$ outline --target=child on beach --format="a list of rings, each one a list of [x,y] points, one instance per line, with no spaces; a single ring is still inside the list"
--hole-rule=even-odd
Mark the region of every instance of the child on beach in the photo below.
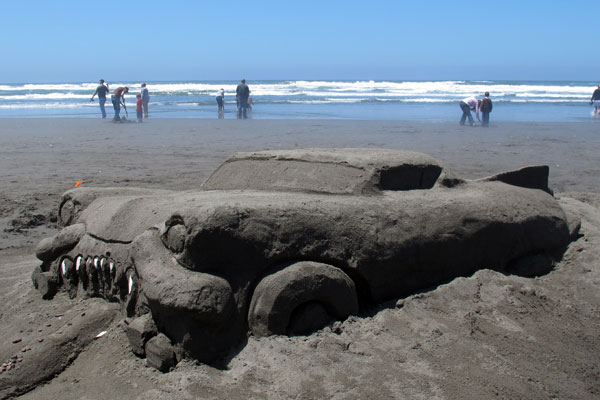
[[[141,92],[136,95],[137,100],[136,104],[137,122],[140,123],[143,121],[143,104]]]
[[[223,118],[224,106],[224,90],[222,87],[218,92],[216,96],[216,100],[218,105],[218,118],[221,119]]]

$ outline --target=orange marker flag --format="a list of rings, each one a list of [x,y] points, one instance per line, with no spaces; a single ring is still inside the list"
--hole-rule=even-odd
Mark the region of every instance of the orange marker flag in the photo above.
[[[75,185],[75,188],[79,187],[79,186],[85,182],[82,181],[77,181]]]

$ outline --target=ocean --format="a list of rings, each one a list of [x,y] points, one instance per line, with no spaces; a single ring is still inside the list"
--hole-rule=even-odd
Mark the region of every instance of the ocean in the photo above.
[[[387,81],[361,80],[341,81],[288,80],[276,81],[256,81],[248,80],[254,105],[249,117],[256,119],[349,119],[372,120],[431,120],[450,121],[460,119],[461,113],[458,103],[461,99],[473,95],[482,98],[485,91],[489,91],[494,104],[491,121],[579,121],[591,119],[593,107],[588,103],[597,82],[546,81]],[[90,102],[91,95],[97,86],[97,82],[73,83],[46,83],[0,84],[0,118],[21,117],[100,118],[97,100]],[[189,81],[153,82],[147,81],[150,97],[150,118],[217,118],[216,92],[221,88],[225,88],[225,119],[236,118],[235,91],[238,81]],[[111,89],[121,86],[129,86],[130,92],[125,99],[131,118],[135,118],[135,94],[139,92],[141,82],[108,82]],[[106,105],[109,118],[113,113],[109,98]]]

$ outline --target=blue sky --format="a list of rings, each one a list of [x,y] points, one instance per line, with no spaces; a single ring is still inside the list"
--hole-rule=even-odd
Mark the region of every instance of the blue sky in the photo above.
[[[0,25],[3,58],[0,64],[0,82],[39,82],[94,81],[101,77],[108,81],[127,80],[237,80],[243,76],[250,80],[275,79],[473,79],[600,80],[599,1],[511,1],[458,2],[454,1],[310,1],[152,1],[2,1],[2,21]]]

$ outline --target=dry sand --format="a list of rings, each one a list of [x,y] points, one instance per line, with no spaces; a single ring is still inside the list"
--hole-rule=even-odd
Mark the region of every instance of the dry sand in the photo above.
[[[20,350],[39,345],[38,339],[60,338],[72,326],[68,324],[99,300],[71,301],[62,293],[50,302],[41,299],[28,277],[36,264],[32,249],[41,238],[56,232],[54,218],[60,194],[80,179],[90,186],[136,186],[176,189],[196,188],[221,161],[235,151],[312,147],[378,147],[421,151],[436,157],[465,178],[478,178],[525,165],[550,164],[550,184],[563,206],[582,218],[582,237],[571,245],[562,261],[546,276],[530,279],[484,270],[407,299],[385,305],[368,316],[352,317],[335,329],[327,328],[308,337],[249,338],[247,343],[232,352],[220,369],[185,361],[167,375],[155,371],[131,353],[118,321],[106,320],[108,334],[88,345],[78,354],[74,349],[54,378],[21,396],[26,399],[71,398],[95,399],[292,398],[437,398],[442,399],[487,398],[535,399],[540,398],[580,399],[600,397],[600,124],[591,122],[571,123],[496,123],[486,129],[463,127],[451,122],[228,120],[167,119],[118,124],[92,119],[0,119],[0,338],[0,363],[19,353],[24,359],[19,368],[0,374],[0,386],[13,374],[26,374],[28,353]],[[0,399],[12,391],[3,390]]]

